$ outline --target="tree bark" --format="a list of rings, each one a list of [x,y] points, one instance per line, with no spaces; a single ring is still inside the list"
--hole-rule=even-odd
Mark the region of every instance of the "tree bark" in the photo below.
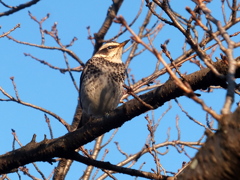
[[[226,115],[222,117],[219,130],[213,135],[209,135],[205,144],[199,151],[191,163],[183,172],[178,178],[178,180],[210,180],[214,179],[219,180],[239,180],[240,178],[240,117],[240,107],[238,107],[236,111],[232,114]]]

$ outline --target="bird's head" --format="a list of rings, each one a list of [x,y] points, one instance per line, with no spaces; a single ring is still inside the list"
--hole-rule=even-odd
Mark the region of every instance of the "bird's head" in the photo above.
[[[123,49],[123,48],[127,43],[130,40],[127,40],[121,43],[113,42],[108,42],[102,45],[99,49],[94,55],[93,57],[100,57],[112,62],[118,63],[122,63],[122,58],[121,60]]]

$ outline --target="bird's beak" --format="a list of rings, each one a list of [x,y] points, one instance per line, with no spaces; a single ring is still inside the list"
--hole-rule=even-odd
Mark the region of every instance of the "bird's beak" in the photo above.
[[[119,47],[123,47],[131,40],[129,39],[125,41],[121,43],[120,43]]]

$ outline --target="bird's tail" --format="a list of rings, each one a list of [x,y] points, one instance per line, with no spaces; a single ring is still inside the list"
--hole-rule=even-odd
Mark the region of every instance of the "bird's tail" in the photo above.
[[[79,123],[78,128],[80,128],[86,124],[88,122],[92,120],[91,116],[90,116],[86,113],[83,111],[82,114],[81,119]]]

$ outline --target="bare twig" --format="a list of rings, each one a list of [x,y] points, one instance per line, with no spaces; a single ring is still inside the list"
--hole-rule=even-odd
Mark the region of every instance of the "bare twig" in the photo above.
[[[17,43],[31,46],[40,48],[44,49],[55,50],[59,50],[63,52],[65,52],[78,62],[80,64],[83,66],[84,66],[84,64],[74,52],[66,48],[58,47],[47,46],[43,45],[39,45],[31,43],[21,41],[17,40],[12,37],[7,35],[7,37]]]
[[[179,107],[186,116],[191,120],[197,124],[205,128],[205,129],[209,129],[210,130],[207,126],[198,121],[191,116],[189,114],[186,110],[185,111],[177,99],[175,99],[175,101],[178,105]]]
[[[42,27],[42,23],[49,18],[50,14],[49,12],[44,18],[42,18],[39,22],[36,18],[36,17],[33,16],[29,10],[28,14],[29,12],[29,15],[31,18],[32,19],[36,22],[38,23],[41,36],[41,45],[44,45],[45,41],[45,39],[44,32]]]
[[[70,131],[70,125],[64,120],[60,117],[54,113],[48,110],[38,106],[25,102],[19,99],[17,99],[13,97],[6,92],[4,90],[1,86],[0,89],[1,92],[3,92],[1,93],[10,99],[0,99],[0,101],[11,101],[16,102],[23,105],[34,108],[35,109],[37,109],[50,115],[57,119],[57,120],[65,126],[68,131]]]
[[[58,70],[62,73],[64,73],[68,71],[72,71],[79,72],[83,70],[83,66],[79,66],[74,68],[70,68],[69,70],[69,68],[65,69],[54,66],[47,62],[43,60],[39,59],[28,53],[24,53],[25,56],[28,56],[37,61],[47,66],[52,69]]]
[[[118,128],[116,128],[113,132],[111,136],[108,140],[107,142],[102,145],[101,144],[101,148],[103,148],[110,143],[118,131]]]
[[[143,6],[144,6],[144,0],[141,0],[141,4],[136,16],[135,17],[129,25],[130,27],[134,24],[141,14]],[[105,42],[114,40],[121,36],[123,34],[127,31],[126,27],[123,31],[121,31],[116,35],[110,39],[103,41]]]
[[[70,75],[71,81],[72,81],[74,86],[78,93],[79,91],[79,89],[77,84],[71,71],[71,69],[69,65],[68,59],[65,52],[63,53],[65,61],[68,71],[69,75]]]
[[[129,87],[125,85],[122,85],[127,89],[127,93],[131,95],[135,98],[145,106],[149,108],[150,109],[154,109],[152,106],[146,103],[135,94],[134,94],[133,90]]]
[[[15,30],[15,29],[20,28],[20,24],[17,24],[16,26],[7,32],[1,35],[0,34],[0,38],[7,36],[9,34]]]
[[[127,158],[129,157],[129,155],[123,151],[120,147],[120,146],[118,142],[114,142],[116,145],[119,152]]]
[[[52,126],[51,128],[50,119],[46,116],[48,115],[44,114],[45,120],[48,126],[50,134],[51,139],[55,138],[53,136]]]
[[[19,97],[18,91],[16,85],[15,80],[14,82],[14,77],[10,77],[11,80],[13,85],[14,90],[17,100],[17,101],[21,101]]]

